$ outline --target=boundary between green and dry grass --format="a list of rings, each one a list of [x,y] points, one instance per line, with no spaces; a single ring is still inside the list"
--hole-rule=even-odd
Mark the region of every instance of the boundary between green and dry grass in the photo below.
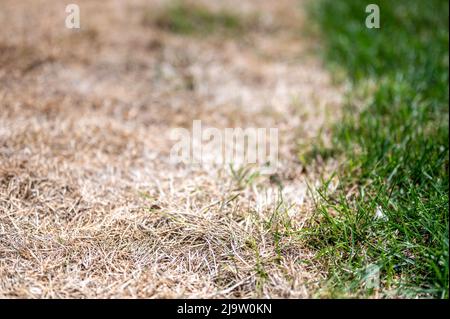
[[[317,213],[311,221],[306,234],[307,241],[317,252],[318,260],[330,276],[320,296],[335,296],[422,297],[449,298],[449,224],[448,187],[449,139],[448,104],[449,100],[448,77],[448,0],[377,0],[381,13],[381,29],[367,29],[365,25],[367,0],[319,0],[312,4],[312,18],[319,25],[324,44],[325,59],[333,72],[342,68],[352,84],[343,119],[333,129],[334,136],[332,150],[324,150],[323,153],[341,156],[345,159],[337,173],[340,183],[336,192],[328,192],[327,181],[321,190]],[[380,270],[380,288],[369,289],[367,275],[375,268]],[[352,92],[365,91],[363,103]]]

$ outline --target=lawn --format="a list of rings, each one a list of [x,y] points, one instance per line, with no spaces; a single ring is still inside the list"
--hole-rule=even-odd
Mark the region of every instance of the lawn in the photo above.
[[[335,1],[323,0],[312,3],[311,9],[312,21],[320,31],[324,60],[338,81],[349,81],[349,86],[343,119],[333,129],[333,144],[320,153],[339,157],[342,163],[336,174],[340,182],[337,192],[330,193],[325,180],[317,205],[317,213],[311,220],[306,236],[309,245],[316,250],[316,256],[328,273],[328,280],[319,294],[335,296],[420,297],[448,298],[449,285],[448,254],[449,215],[448,196],[449,131],[448,110],[449,91],[448,86],[448,1],[442,0],[423,1],[419,0],[376,1],[380,8],[381,29],[369,29],[364,26],[366,1],[358,0]],[[369,287],[367,276],[374,267],[379,270],[380,287]]]

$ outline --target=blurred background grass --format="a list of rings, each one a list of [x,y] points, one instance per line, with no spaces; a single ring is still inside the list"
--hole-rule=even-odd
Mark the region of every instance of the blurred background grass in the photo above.
[[[152,11],[145,12],[143,19],[143,24],[151,26],[155,24],[160,28],[176,33],[187,35],[197,34],[204,35],[219,32],[223,34],[234,34],[237,32],[242,31],[244,27],[243,22],[240,16],[234,12],[224,9],[217,12],[212,12],[205,7],[194,3],[187,3],[180,1],[172,1],[164,9],[156,13]]]

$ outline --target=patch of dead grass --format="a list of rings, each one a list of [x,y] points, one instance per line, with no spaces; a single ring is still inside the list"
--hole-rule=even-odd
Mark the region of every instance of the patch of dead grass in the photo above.
[[[45,32],[58,23],[57,15],[48,17],[45,25],[38,24],[21,47],[20,36],[11,31],[1,36],[6,39],[0,59],[0,296],[36,298],[135,297],[157,298],[188,297],[308,297],[322,274],[311,262],[311,253],[303,248],[299,235],[305,219],[314,207],[306,187],[317,179],[313,169],[306,172],[298,162],[294,141],[314,134],[323,123],[323,110],[339,104],[340,96],[318,64],[291,59],[302,52],[303,40],[284,35],[283,28],[272,36],[256,32],[244,43],[238,39],[222,35],[220,25],[214,37],[206,40],[142,27],[141,12],[125,2],[96,2],[79,0],[93,14],[85,17],[86,30],[77,33],[55,31],[50,35]],[[276,177],[264,176],[249,179],[255,168],[243,169],[244,176],[237,177],[226,167],[194,167],[172,164],[169,160],[171,127],[191,128],[194,118],[211,127],[278,127],[280,131],[280,170]],[[263,12],[272,16],[275,25],[296,24],[295,16],[290,13],[294,0],[246,2],[242,15]],[[5,5],[9,17],[8,30],[20,29],[20,8],[10,0]],[[292,107],[292,97],[298,95],[306,117],[302,119]],[[159,6],[158,1],[137,1],[132,4],[138,8]],[[49,12],[57,11],[57,1],[45,1]],[[31,65],[50,56],[52,60],[29,69]],[[31,16],[39,10],[31,5],[28,9]],[[236,9],[236,0],[223,2]],[[262,59],[260,52],[271,53]],[[320,96],[320,108],[314,96]]]

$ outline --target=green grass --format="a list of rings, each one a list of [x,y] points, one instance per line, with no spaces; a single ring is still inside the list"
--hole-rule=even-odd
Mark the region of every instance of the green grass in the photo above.
[[[320,0],[313,3],[312,18],[319,25],[324,45],[324,57],[331,70],[344,70],[351,83],[351,88],[343,119],[334,128],[333,148],[326,153],[337,154],[345,159],[337,174],[341,183],[336,193],[328,193],[325,181],[318,204],[318,212],[311,221],[307,236],[308,243],[316,250],[318,259],[330,275],[324,293],[333,296],[354,296],[367,297],[377,291],[365,287],[367,268],[375,265],[380,268],[380,296],[449,298],[449,246],[448,242],[449,226],[448,184],[449,144],[448,104],[449,100],[448,45],[448,0],[377,0],[381,14],[381,29],[369,29],[365,28],[365,6],[371,2],[359,0],[336,1],[332,0]],[[375,88],[367,89],[362,105],[351,92],[370,87],[367,83],[375,83]],[[378,208],[387,218],[374,218]]]
[[[171,32],[186,35],[205,35],[214,33],[229,34],[236,34],[244,29],[244,23],[242,17],[235,13],[224,9],[217,11],[212,11],[205,7],[195,4],[188,4],[176,1],[169,4],[165,9],[155,16],[147,13],[144,17],[144,24],[156,24],[159,28],[167,30]]]

